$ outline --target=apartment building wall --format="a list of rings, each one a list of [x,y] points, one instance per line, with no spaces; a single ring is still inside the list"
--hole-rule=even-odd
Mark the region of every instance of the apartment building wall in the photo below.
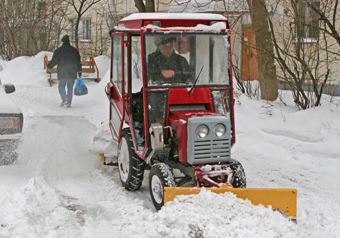
[[[297,47],[301,47],[301,54],[311,67],[316,78],[322,81],[328,73],[328,87],[335,87],[340,85],[340,49],[339,45],[334,38],[320,30],[319,27],[323,27],[322,22],[319,21],[320,17],[314,14],[306,5],[302,5],[297,11],[300,9],[303,20],[304,29],[299,31],[296,24],[297,20],[291,4],[289,0],[280,0],[282,1],[271,0],[270,2],[273,7],[272,10],[272,18],[275,31],[276,40],[281,48],[285,49],[293,55]],[[280,78],[288,77],[283,75],[280,67],[277,67],[277,73]],[[336,25],[340,24],[340,15],[338,14],[336,18]],[[290,67],[294,68],[294,61],[287,61]],[[307,77],[306,86],[310,83],[308,75]],[[319,0],[314,0],[315,3],[320,2]]]
[[[109,34],[110,29],[117,25],[119,20],[133,13],[138,12],[134,0],[102,0],[102,1],[94,5],[82,16],[79,32],[79,48],[82,58],[86,58],[90,55],[97,55],[108,54],[109,42],[110,41]],[[168,12],[170,7],[176,0],[155,0],[155,8],[156,12]],[[76,17],[75,9],[69,8],[69,24],[68,28],[63,30],[61,36],[67,33],[74,37],[74,28],[72,26],[72,22]],[[71,39],[75,39],[72,36]]]

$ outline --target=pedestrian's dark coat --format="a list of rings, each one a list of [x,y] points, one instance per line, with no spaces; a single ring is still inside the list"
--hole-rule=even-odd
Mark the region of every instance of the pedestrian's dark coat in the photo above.
[[[77,77],[77,72],[81,72],[82,69],[81,64],[80,56],[78,50],[74,47],[72,46],[68,43],[63,43],[63,45],[54,51],[52,59],[48,64],[48,68],[52,69],[55,65],[58,65],[57,70],[58,79],[76,79]]]

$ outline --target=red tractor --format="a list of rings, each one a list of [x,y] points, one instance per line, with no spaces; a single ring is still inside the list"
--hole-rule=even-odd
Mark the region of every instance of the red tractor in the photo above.
[[[171,194],[191,193],[183,187],[211,187],[213,192],[230,191],[238,194],[237,190],[248,193],[250,189],[236,189],[246,187],[246,177],[241,163],[231,157],[231,148],[235,141],[234,114],[229,23],[225,17],[215,14],[174,14],[145,13],[141,14],[133,14],[119,21],[118,26],[110,31],[112,41],[110,81],[107,86],[106,91],[110,104],[110,128],[114,140],[118,143],[118,165],[121,183],[128,190],[137,190],[141,187],[145,168],[150,170],[149,177],[150,195],[157,210],[164,206],[164,196]],[[272,193],[272,188],[266,191]],[[271,200],[267,205],[273,205]]]

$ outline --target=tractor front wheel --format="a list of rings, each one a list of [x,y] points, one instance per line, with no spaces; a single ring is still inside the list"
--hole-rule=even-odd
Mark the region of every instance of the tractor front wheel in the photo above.
[[[119,145],[118,166],[120,178],[122,184],[124,188],[130,191],[138,190],[141,187],[144,173],[144,162],[138,156],[134,151],[131,134],[129,130],[124,130],[122,136],[121,141]]]
[[[150,194],[154,205],[157,210],[160,210],[161,208],[164,204],[164,187],[172,187],[176,186],[174,176],[172,170],[170,166],[164,163],[159,163],[152,166],[150,171],[149,178],[149,182]]]
[[[234,188],[246,188],[246,177],[243,166],[242,165],[239,161],[235,160],[234,161],[231,165],[231,169],[235,170],[234,171],[234,174],[231,183],[232,184]]]

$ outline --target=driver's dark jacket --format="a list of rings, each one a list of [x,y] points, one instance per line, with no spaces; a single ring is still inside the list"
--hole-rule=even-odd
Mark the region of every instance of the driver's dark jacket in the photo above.
[[[82,70],[81,61],[79,53],[77,49],[69,44],[70,43],[63,43],[62,46],[61,46],[54,51],[52,59],[48,64],[48,68],[51,69],[56,65],[58,65],[57,70],[57,75],[59,80],[62,79],[76,79],[77,77],[77,72],[81,72]]]
[[[148,80],[150,80],[157,84],[162,83],[185,83],[187,84],[192,82],[192,71],[186,59],[182,56],[174,52],[170,57],[166,57],[159,52],[158,48],[156,51],[148,55],[148,66],[147,68]],[[163,76],[161,72],[163,70],[172,70],[176,73],[174,77],[168,79]]]

